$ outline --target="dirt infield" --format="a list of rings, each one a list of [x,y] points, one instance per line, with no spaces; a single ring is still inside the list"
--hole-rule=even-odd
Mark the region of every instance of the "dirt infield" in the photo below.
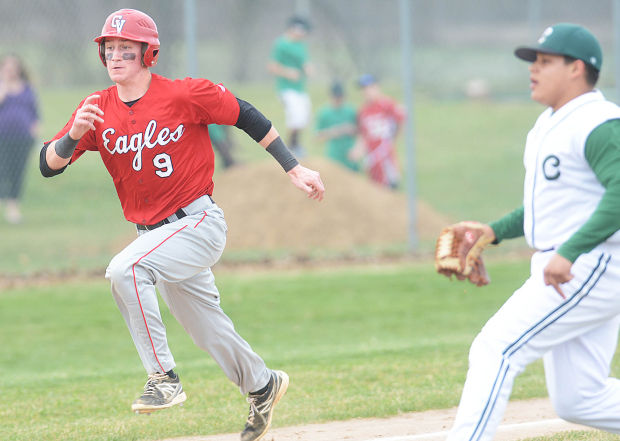
[[[353,420],[271,429],[263,441],[435,441],[444,440],[451,425],[457,409],[446,409],[410,413],[388,418],[355,419]],[[548,399],[533,399],[535,400],[515,401],[509,403],[503,422],[498,431],[495,440],[500,441],[513,441],[571,430],[593,430],[560,420],[554,412]],[[210,436],[202,436],[168,439],[163,441],[238,441],[239,433]]]

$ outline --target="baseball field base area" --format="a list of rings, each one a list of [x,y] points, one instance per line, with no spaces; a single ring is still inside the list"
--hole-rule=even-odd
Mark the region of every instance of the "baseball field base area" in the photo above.
[[[319,424],[313,424],[274,429],[266,436],[266,440],[294,441],[440,441],[446,438],[451,423],[456,413],[456,408],[442,410],[433,410],[421,412],[414,412],[392,417],[357,419]],[[547,399],[531,399],[511,402],[507,410],[504,423],[499,429],[495,438],[499,441],[513,441],[553,435],[568,436],[567,432],[588,430],[587,428],[566,422],[556,417]],[[222,435],[174,438],[163,441],[235,441],[239,438],[237,433]]]
[[[423,259],[395,264],[289,269],[278,271],[215,269],[223,307],[236,324],[236,329],[272,368],[287,370],[291,380],[289,390],[277,407],[268,440],[310,439],[397,440],[440,439],[449,428],[465,377],[469,344],[486,320],[517,287],[528,271],[527,258],[491,259],[487,262],[493,283],[483,288],[437,276],[431,261]],[[13,284],[0,292],[0,335],[4,336],[0,361],[7,373],[0,380],[5,403],[0,410],[0,440],[159,440],[183,437],[191,439],[237,439],[247,416],[247,402],[206,353],[196,347],[161,302],[161,309],[179,374],[188,398],[185,405],[143,416],[131,413],[130,404],[140,394],[146,377],[125,326],[103,277],[28,284]],[[563,424],[555,416],[544,399],[546,392],[541,363],[534,363],[517,379],[510,409],[500,433],[503,439],[570,440],[614,440],[612,435]],[[618,374],[620,362],[615,359],[612,374]],[[560,429],[562,433],[545,435]]]

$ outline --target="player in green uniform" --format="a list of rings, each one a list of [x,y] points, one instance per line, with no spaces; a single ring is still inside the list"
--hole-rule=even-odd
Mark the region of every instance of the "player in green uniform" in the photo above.
[[[331,100],[330,104],[326,105],[318,112],[317,117],[316,128],[319,139],[327,142],[327,157],[337,162],[354,171],[359,171],[359,164],[355,161],[349,158],[349,153],[355,144],[356,124],[357,114],[356,109],[345,101],[344,89],[341,83],[335,81],[330,90]]]
[[[298,156],[303,155],[304,150],[301,146],[300,139],[301,132],[308,124],[311,111],[311,102],[306,90],[307,78],[311,70],[307,46],[305,39],[310,29],[310,23],[302,17],[292,17],[289,21],[285,33],[275,40],[268,65],[269,71],[276,77],[276,89],[284,106],[286,126],[289,131],[289,147]]]

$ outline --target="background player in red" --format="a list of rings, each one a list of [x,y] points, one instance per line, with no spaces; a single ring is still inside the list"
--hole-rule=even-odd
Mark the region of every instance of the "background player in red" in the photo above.
[[[155,286],[174,315],[198,346],[209,353],[248,399],[250,412],[241,440],[246,441],[261,439],[269,427],[274,406],[287,390],[288,378],[285,372],[268,370],[264,362],[236,332],[232,323],[220,307],[219,296],[210,267],[219,259],[226,241],[226,224],[222,210],[212,201],[214,156],[209,137],[207,124],[234,125],[248,133],[280,163],[295,185],[317,201],[323,199],[324,187],[318,173],[301,166],[287,148],[270,122],[250,104],[237,98],[222,85],[203,79],[170,80],[150,72],[149,68],[156,64],[160,47],[156,25],[148,15],[136,10],[124,9],[112,13],[106,20],[100,36],[96,38],[101,59],[115,85],[91,95],[82,101],[64,128],[41,149],[40,166],[43,175],[49,177],[61,173],[86,151],[97,151],[113,179],[126,219],[137,226],[138,238],[113,258],[106,271],[115,300],[125,320],[148,376],[143,395],[132,404],[132,411],[145,413],[182,403],[187,397],[174,370],[175,362],[167,343],[165,328],[160,315]]]
[[[362,75],[358,82],[363,91],[364,101],[358,113],[358,143],[351,153],[352,159],[364,158],[364,166],[371,179],[376,182],[395,189],[400,183],[400,173],[396,157],[395,142],[401,124],[405,117],[404,109],[391,98],[384,95],[375,77],[369,74]]]

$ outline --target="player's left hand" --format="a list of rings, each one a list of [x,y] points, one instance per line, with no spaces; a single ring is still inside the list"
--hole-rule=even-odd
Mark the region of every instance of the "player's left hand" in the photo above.
[[[551,285],[564,299],[566,298],[560,286],[560,284],[568,282],[574,278],[570,271],[572,266],[572,262],[560,255],[556,253],[547,264],[543,271],[544,281],[547,286]]]
[[[309,169],[299,164],[287,172],[292,182],[296,187],[307,193],[308,197],[320,201],[323,199],[325,188],[320,177],[320,174],[316,171]]]

